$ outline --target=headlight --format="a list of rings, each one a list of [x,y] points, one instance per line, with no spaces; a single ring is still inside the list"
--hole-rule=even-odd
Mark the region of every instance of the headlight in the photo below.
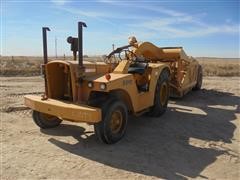
[[[93,87],[93,82],[88,82],[88,87],[91,88]]]
[[[106,84],[105,83],[101,83],[100,85],[100,89],[103,90],[107,89],[106,88]]]

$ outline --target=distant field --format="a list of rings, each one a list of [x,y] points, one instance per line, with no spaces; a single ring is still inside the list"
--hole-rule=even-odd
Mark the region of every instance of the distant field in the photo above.
[[[203,72],[204,76],[240,76],[240,59],[234,58],[212,58],[203,57],[199,58],[196,58],[202,66],[203,68]]]
[[[0,57],[0,67],[1,67],[0,71],[0,75],[3,76],[32,76],[39,75],[40,73],[40,64],[42,61],[42,57],[28,57],[19,56],[15,57]]]
[[[9,56],[1,56],[0,59],[0,76],[35,76],[40,75],[40,66],[43,62],[43,58],[42,57],[24,56],[13,56],[15,57]],[[91,58],[84,58],[92,61],[101,60],[101,58],[93,57]],[[64,58],[63,57],[59,57],[58,59],[64,60]],[[70,57],[66,57],[65,59],[70,59]]]
[[[40,65],[42,62],[42,57],[20,56],[1,56],[0,59],[0,76],[33,76],[40,75]],[[240,59],[234,58],[217,58],[201,57],[197,58],[197,59],[203,67],[203,72],[204,76],[240,76]],[[101,60],[101,58],[99,57],[90,57],[84,59],[88,60],[93,61]],[[57,58],[60,59],[64,59],[62,56],[61,58]],[[65,58],[69,58],[71,57],[67,57]]]

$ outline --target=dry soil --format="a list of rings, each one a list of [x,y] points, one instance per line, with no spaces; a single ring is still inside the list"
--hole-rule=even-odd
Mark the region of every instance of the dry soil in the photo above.
[[[65,122],[55,129],[41,130],[32,122],[31,111],[23,106],[23,96],[27,94],[36,94],[40,95],[43,91],[43,80],[39,77],[1,77],[1,97],[0,101],[1,113],[1,179],[100,179],[155,179],[159,178],[170,179],[200,178],[221,179],[239,179],[239,144],[240,96],[239,77],[205,77],[202,90],[193,92],[181,99],[171,99],[166,113],[161,118],[151,118],[144,116],[136,118],[130,117],[126,136],[118,143],[114,145],[106,145],[99,142],[93,132],[93,127],[85,124],[77,124]]]

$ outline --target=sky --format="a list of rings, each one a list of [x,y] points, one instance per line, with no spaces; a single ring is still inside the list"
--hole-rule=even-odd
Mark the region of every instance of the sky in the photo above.
[[[171,46],[182,46],[188,55],[199,57],[223,57],[240,58],[239,50],[240,6],[239,0],[201,0],[197,1],[191,0],[145,0],[141,1],[129,0],[87,0],[78,1],[70,0],[0,0],[1,4],[1,22],[0,26],[1,32],[0,36],[1,40],[0,54],[11,56],[42,56],[42,27],[47,25],[51,30],[48,34],[48,53],[51,57],[55,55],[55,40],[57,40],[57,53],[59,56],[66,55],[71,55],[70,46],[66,41],[67,36],[73,36],[77,37],[77,22],[82,21],[86,23],[88,27],[83,29],[83,37],[84,54],[89,55],[99,55],[108,54],[112,49],[112,45],[119,46],[127,45],[129,36],[135,36],[139,42],[149,41],[160,47]]]

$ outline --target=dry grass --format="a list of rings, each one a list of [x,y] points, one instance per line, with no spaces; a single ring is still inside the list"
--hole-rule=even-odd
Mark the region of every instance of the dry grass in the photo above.
[[[31,76],[40,75],[40,64],[43,62],[42,57],[28,57],[18,56],[14,57],[8,56],[4,56],[0,57],[0,76]],[[236,58],[235,59],[231,58],[209,58],[206,57],[202,58],[196,58],[203,67],[203,72],[204,76],[240,76],[240,60]],[[91,57],[90,58],[86,58],[84,59],[89,60],[93,61],[102,59],[99,57]],[[60,59],[64,59],[62,58],[57,58]],[[69,58],[70,60],[70,57],[66,57]]]
[[[43,62],[43,58],[42,57],[22,56],[13,56],[15,57],[9,56],[1,56],[0,59],[0,76],[35,76],[40,75],[41,72],[40,67]],[[101,59],[100,58],[94,57],[90,58],[84,58],[90,61],[95,61]],[[64,60],[63,56],[57,59],[60,60]],[[66,57],[66,59],[71,59],[70,57]]]
[[[197,58],[197,59],[202,66],[203,68],[203,72],[204,76],[240,76],[240,60],[236,58],[228,58],[230,59],[224,58]]]

